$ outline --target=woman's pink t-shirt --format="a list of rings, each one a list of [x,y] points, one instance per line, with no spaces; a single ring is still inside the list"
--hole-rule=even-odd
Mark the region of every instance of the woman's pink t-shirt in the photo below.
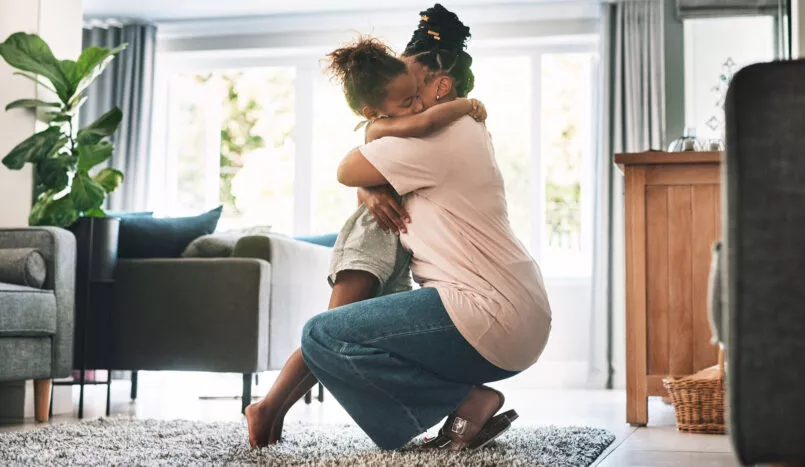
[[[515,371],[523,370],[536,362],[545,346],[550,330],[551,310],[539,267],[512,231],[508,218],[503,180],[495,159],[493,146],[485,126],[468,117],[464,117],[426,138],[407,138],[385,137],[362,146],[360,151],[401,195],[406,195],[405,206],[412,219],[401,239],[403,246],[414,254],[411,265],[413,277],[421,286],[436,288],[452,320],[461,334],[484,357],[499,368]]]

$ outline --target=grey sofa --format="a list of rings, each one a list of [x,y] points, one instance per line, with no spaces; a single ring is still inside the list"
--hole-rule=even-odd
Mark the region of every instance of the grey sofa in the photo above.
[[[117,269],[112,311],[111,350],[107,355],[101,348],[93,352],[88,367],[122,370],[167,370],[239,373],[243,375],[242,405],[250,404],[252,374],[264,371],[280,369],[293,351],[299,347],[302,327],[310,317],[327,309],[330,291],[326,278],[331,254],[330,248],[301,242],[279,235],[243,236],[237,240],[230,258],[139,259],[119,260]],[[136,379],[133,383],[132,398],[136,397]]]
[[[6,277],[23,267],[19,262],[19,251],[33,249],[38,251],[37,259],[44,259],[43,283],[39,286],[26,285],[25,279],[8,282],[0,282],[0,382],[35,379],[36,418],[41,421],[47,420],[52,379],[68,376],[72,370],[73,350],[76,243],[72,233],[58,228],[36,227],[34,228],[0,229],[0,262]]]
[[[805,60],[755,65],[742,69],[732,80],[726,103],[727,139],[722,184],[726,205],[720,263],[721,271],[714,276],[721,281],[720,307],[724,312],[716,326],[727,349],[727,372],[729,432],[736,452],[743,464],[782,463],[797,465],[805,464]]]

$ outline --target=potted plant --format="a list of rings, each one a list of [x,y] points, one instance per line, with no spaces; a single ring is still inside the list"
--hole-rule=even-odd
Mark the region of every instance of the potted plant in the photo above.
[[[38,120],[45,124],[45,128],[21,142],[2,159],[2,163],[11,170],[21,170],[27,162],[33,165],[35,181],[34,192],[35,200],[29,218],[29,225],[48,225],[69,228],[76,234],[80,253],[82,245],[100,253],[113,247],[116,252],[119,220],[107,218],[102,207],[108,195],[119,187],[124,178],[123,173],[115,168],[94,169],[112,156],[113,145],[109,140],[121,123],[122,111],[115,107],[84,128],[76,129],[76,114],[87,99],[86,90],[101,74],[110,62],[126,45],[114,49],[91,47],[84,50],[76,61],[56,59],[46,42],[37,35],[18,32],[8,37],[0,46],[0,56],[12,67],[18,70],[15,74],[33,81],[51,97],[44,100],[35,98],[15,100],[6,106],[5,110],[28,109],[36,112]],[[93,264],[98,264],[99,256],[94,254]]]

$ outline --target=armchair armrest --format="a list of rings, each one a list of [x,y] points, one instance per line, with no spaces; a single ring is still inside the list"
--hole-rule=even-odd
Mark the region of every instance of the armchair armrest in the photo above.
[[[47,266],[47,274],[44,289],[53,290],[56,298],[57,314],[56,332],[53,338],[53,352],[52,377],[67,377],[73,368],[73,349],[75,282],[76,240],[72,233],[62,228],[50,227],[31,227],[26,228],[0,229],[0,248],[36,248],[43,256]]]
[[[239,258],[216,259],[153,259],[119,260],[117,269],[114,297],[114,316],[113,367],[117,369],[214,371],[243,373],[265,371],[267,367],[271,266],[264,260]]]
[[[292,352],[300,346],[302,328],[311,317],[327,310],[331,291],[327,278],[332,252],[330,248],[296,240],[280,235],[245,236],[235,245],[233,256],[242,256],[257,257],[268,260],[272,266],[272,275],[270,304],[269,369],[280,369]]]

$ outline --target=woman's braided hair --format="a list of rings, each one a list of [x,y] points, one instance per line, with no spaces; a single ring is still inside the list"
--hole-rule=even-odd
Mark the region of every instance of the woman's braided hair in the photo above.
[[[421,20],[406,48],[403,55],[414,59],[435,74],[446,74],[453,78],[456,92],[459,97],[466,97],[474,86],[474,76],[471,70],[472,58],[465,50],[467,40],[470,36],[470,29],[461,22],[455,13],[449,11],[440,4],[434,6],[420,13]]]
[[[378,107],[385,100],[388,84],[397,77],[407,72],[407,68],[404,62],[399,59],[381,42],[375,38],[361,37],[353,43],[340,48],[328,54],[329,63],[328,70],[340,83],[350,108],[357,114],[362,115],[363,107]]]

